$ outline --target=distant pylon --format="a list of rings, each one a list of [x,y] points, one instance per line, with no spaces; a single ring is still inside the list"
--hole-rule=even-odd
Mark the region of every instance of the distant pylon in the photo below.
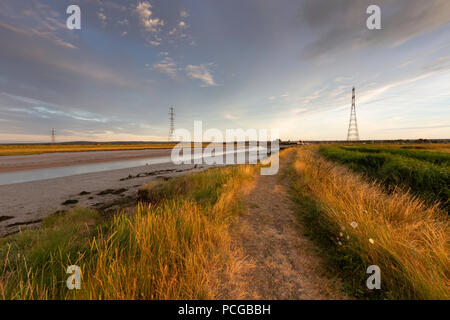
[[[52,135],[51,139],[52,143],[55,143],[56,141],[55,134],[55,130],[56,129],[52,128]]]
[[[174,120],[175,115],[173,106],[171,106],[169,110],[169,119],[170,123],[169,136],[169,141],[174,141],[174,133],[175,127],[174,123],[175,119]]]
[[[357,122],[356,114],[355,99],[355,87],[353,87],[352,92],[352,102],[350,119],[349,124],[347,139],[347,141],[359,141],[359,136]]]

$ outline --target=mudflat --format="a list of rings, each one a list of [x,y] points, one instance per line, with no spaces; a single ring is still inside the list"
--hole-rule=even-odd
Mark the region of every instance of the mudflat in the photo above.
[[[165,180],[178,176],[206,169],[212,167],[205,165],[175,165],[171,163],[163,163],[123,169],[89,173],[51,179],[4,185],[0,186],[0,237],[17,232],[21,229],[39,226],[42,219],[55,212],[67,210],[74,206],[78,206],[96,209],[105,213],[136,204],[139,187],[153,180]]]
[[[48,153],[32,155],[8,156],[4,156],[0,157],[0,173],[47,168],[67,166],[116,161],[167,156],[171,155],[171,149],[148,149],[144,150],[125,150],[103,151],[69,152]]]

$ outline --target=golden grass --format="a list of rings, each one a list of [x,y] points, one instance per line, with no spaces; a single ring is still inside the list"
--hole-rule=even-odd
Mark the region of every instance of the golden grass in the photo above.
[[[25,145],[27,144],[9,145],[0,145],[0,156],[28,155],[48,153],[65,152],[75,152],[98,151],[136,150],[155,149],[171,149],[177,145],[174,143],[165,143],[143,144],[133,144],[129,143],[119,144],[109,144],[100,143],[96,144],[43,144],[33,144]],[[207,147],[210,143],[203,143],[201,147]],[[190,147],[194,148],[193,142]]]
[[[79,220],[84,227],[78,226],[76,218],[71,220],[78,228],[67,230],[67,225],[55,224],[52,228],[38,231],[26,231],[0,243],[0,298],[8,299],[211,299],[217,295],[216,270],[234,262],[230,243],[229,226],[240,211],[243,192],[252,182],[257,170],[257,166],[235,166],[210,170],[174,180],[161,201],[156,205],[139,205],[133,214],[119,213],[111,221],[103,222],[80,239],[80,229],[86,229],[86,223]],[[65,283],[66,278],[65,269],[71,263],[81,267],[83,274],[81,290],[67,290]],[[171,189],[178,190],[181,183],[185,193],[170,198]],[[51,237],[51,247],[47,244]]]
[[[159,149],[172,149],[176,144],[88,144],[84,145],[54,144],[43,144],[41,145],[37,144],[33,145],[0,145],[0,156],[26,155],[61,152],[75,152],[98,151],[130,150]]]
[[[426,299],[450,299],[449,225],[447,215],[436,206],[427,206],[420,200],[406,193],[398,191],[386,195],[378,184],[365,181],[361,176],[352,172],[348,169],[325,160],[311,149],[299,149],[294,165],[295,171],[298,175],[298,189],[309,197],[321,204],[322,225],[329,231],[328,237],[333,239],[343,256],[349,252],[357,255],[365,263],[364,270],[370,265],[378,265],[381,269],[382,288],[387,298]]]

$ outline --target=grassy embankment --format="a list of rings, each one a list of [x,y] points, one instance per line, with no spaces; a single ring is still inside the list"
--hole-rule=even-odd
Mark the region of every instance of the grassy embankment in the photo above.
[[[173,148],[176,144],[82,144],[78,145],[74,144],[33,144],[29,145],[0,145],[0,156],[28,155],[48,153],[65,152],[74,152],[97,151],[131,150],[158,149],[164,149]]]
[[[399,148],[367,147],[359,146],[351,147],[333,146],[320,148],[320,153],[330,160],[337,161],[346,165],[358,172],[362,172],[373,178],[377,179],[390,189],[398,187],[409,189],[414,194],[431,204],[436,201],[440,201],[443,208],[450,211],[450,153],[434,152],[401,149]]]
[[[388,193],[381,184],[371,181],[345,167],[327,160],[313,148],[301,148],[298,153],[297,158],[291,169],[291,176],[295,177],[292,192],[293,198],[297,204],[297,212],[307,227],[309,235],[320,243],[330,262],[330,269],[344,278],[347,291],[358,297],[367,298],[412,299],[450,299],[449,224],[447,214],[436,205],[428,205],[422,200],[400,190],[394,190]],[[369,276],[365,271],[369,265],[378,265],[381,270],[381,290],[367,290],[366,280]]]
[[[140,191],[140,195],[150,201],[151,205],[139,205],[133,213],[120,212],[112,218],[100,217],[97,212],[85,209],[75,209],[65,215],[55,215],[45,220],[40,229],[25,231],[0,240],[0,298],[5,299],[203,299],[216,297],[214,272],[219,268],[233,265],[233,254],[231,250],[228,228],[241,209],[241,197],[255,176],[257,166],[235,166],[214,169],[161,183],[148,185]],[[82,269],[82,290],[67,290],[66,285],[66,268],[74,263]]]

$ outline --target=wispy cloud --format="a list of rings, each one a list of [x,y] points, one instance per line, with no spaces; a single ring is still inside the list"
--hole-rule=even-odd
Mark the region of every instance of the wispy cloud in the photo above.
[[[226,119],[230,120],[234,120],[238,119],[237,117],[229,113],[226,113],[225,116]]]
[[[370,0],[341,0],[337,1],[321,0],[306,0],[301,3],[299,11],[299,18],[301,22],[307,25],[315,32],[321,36],[307,46],[302,57],[314,59],[326,56],[330,57],[341,51],[357,50],[370,47],[383,46],[396,47],[420,35],[443,26],[450,22],[450,2],[446,0],[398,0],[394,1],[384,0],[376,1],[382,7],[382,29],[378,32],[373,32],[364,27],[367,18],[366,9],[374,1]]]
[[[150,69],[162,74],[166,74],[167,75],[173,79],[177,79],[177,65],[173,59],[167,56],[164,59],[158,63],[154,64],[151,66],[147,65]]]
[[[193,79],[197,79],[201,81],[203,87],[211,86],[215,86],[217,85],[214,80],[212,73],[210,69],[214,64],[210,63],[209,64],[193,65],[187,65],[185,69],[187,76]]]
[[[36,2],[32,2],[29,9],[24,11],[19,15],[6,6],[8,4],[0,4],[0,28],[3,28],[13,32],[31,37],[40,37],[63,47],[71,49],[76,49],[77,47],[66,39],[69,37],[73,39],[73,34],[69,33],[65,23],[64,17],[58,12],[46,5]]]
[[[4,93],[0,93],[0,101],[8,112],[25,113],[37,117],[49,119],[50,118],[69,118],[74,120],[98,122],[104,123],[108,121],[106,118],[96,114],[89,112],[78,110],[65,110],[61,107],[57,105],[36,99]]]

